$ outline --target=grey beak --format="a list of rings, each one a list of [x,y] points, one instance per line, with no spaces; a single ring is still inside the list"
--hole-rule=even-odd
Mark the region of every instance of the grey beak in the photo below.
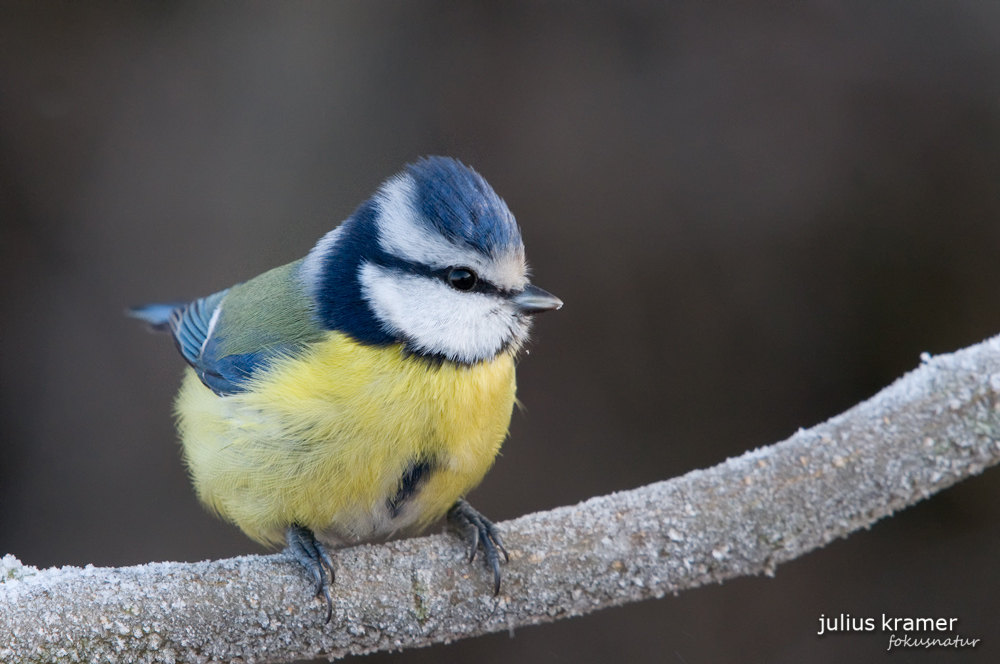
[[[521,313],[530,314],[534,314],[546,311],[560,309],[563,305],[562,300],[542,289],[532,285],[528,285],[522,292],[510,298],[517,306]]]

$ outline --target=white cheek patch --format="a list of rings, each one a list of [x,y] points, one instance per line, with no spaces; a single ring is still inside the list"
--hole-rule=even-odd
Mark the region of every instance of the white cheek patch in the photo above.
[[[420,214],[416,206],[416,193],[413,178],[405,173],[386,182],[377,195],[380,214],[378,219],[379,241],[383,250],[399,258],[428,266],[435,269],[460,266],[471,268],[483,278],[501,289],[512,290],[522,290],[527,284],[527,270],[523,250],[521,246],[491,259],[470,248],[455,245],[442,236],[433,232],[420,221]]]
[[[341,225],[325,234],[310,251],[299,268],[299,277],[305,285],[309,293],[315,297],[321,285],[322,270],[326,258],[333,252],[343,228],[343,223]]]
[[[442,355],[454,361],[469,363],[492,358],[506,345],[520,346],[528,332],[528,323],[517,315],[513,304],[501,298],[484,294],[458,292],[438,279],[403,273],[365,262],[359,274],[363,295],[370,304],[377,318],[393,332],[402,336],[419,352]]]

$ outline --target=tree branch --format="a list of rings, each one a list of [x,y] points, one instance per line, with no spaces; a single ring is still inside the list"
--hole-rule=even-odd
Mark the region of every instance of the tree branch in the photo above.
[[[278,662],[426,645],[560,619],[744,575],[773,573],[776,566],[850,533],[1000,461],[1000,336],[953,354],[924,359],[924,364],[869,400],[810,430],[801,430],[788,440],[675,479],[502,523],[511,557],[500,598],[491,597],[491,575],[478,565],[468,566],[458,538],[439,535],[337,551],[334,619],[324,626],[324,604],[311,598],[312,588],[296,562],[281,554],[190,564],[158,563],[126,568],[63,568],[38,571],[7,555],[0,564],[0,660],[7,662],[79,661],[138,662],[216,661]]]

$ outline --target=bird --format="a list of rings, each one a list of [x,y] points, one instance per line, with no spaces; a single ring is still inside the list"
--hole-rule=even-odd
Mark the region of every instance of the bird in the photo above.
[[[305,257],[198,300],[132,307],[128,312],[156,331],[170,333],[187,366],[174,408],[183,455],[199,500],[212,512],[239,527],[249,538],[266,545],[286,546],[314,583],[317,598],[325,598],[327,623],[332,615],[333,549],[419,532],[442,517],[467,542],[471,563],[480,549],[493,574],[493,594],[501,589],[500,557],[509,560],[499,529],[464,499],[490,469],[506,436],[516,398],[515,368],[536,314],[561,308],[563,301],[531,283],[520,228],[506,204],[479,173],[454,158],[433,156],[416,160],[385,181],[349,217],[319,239]]]

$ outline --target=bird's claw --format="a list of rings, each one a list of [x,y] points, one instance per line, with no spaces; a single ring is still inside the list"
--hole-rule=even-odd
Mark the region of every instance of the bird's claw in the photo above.
[[[327,605],[327,613],[325,622],[329,623],[332,617],[333,606],[330,588],[336,578],[332,560],[325,546],[318,541],[311,530],[303,526],[293,525],[288,528],[286,535],[289,551],[292,555],[305,569],[313,579],[316,585],[316,597],[324,597]]]
[[[509,555],[505,548],[498,528],[490,520],[485,517],[464,500],[458,500],[448,513],[448,522],[465,537],[469,547],[469,563],[473,562],[481,545],[487,565],[492,569],[494,578],[494,597],[499,594],[501,582],[500,555],[501,553],[505,562],[509,562]]]

